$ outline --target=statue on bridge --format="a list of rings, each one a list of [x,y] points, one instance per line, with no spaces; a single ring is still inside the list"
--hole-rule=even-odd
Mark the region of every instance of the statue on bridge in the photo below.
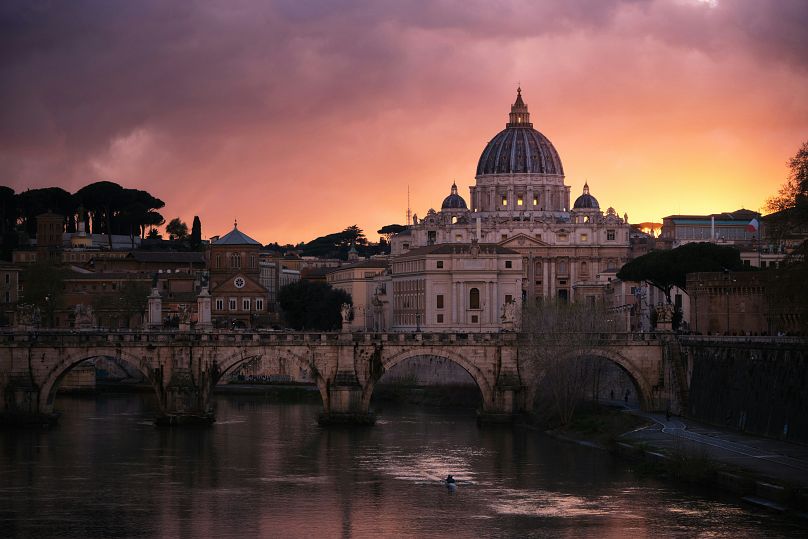
[[[510,331],[514,330],[514,325],[516,321],[516,302],[512,300],[507,302],[503,306],[503,313],[501,319],[503,325],[503,329]]]
[[[87,329],[93,327],[93,310],[92,305],[82,304],[76,304],[74,307],[74,328],[79,329]]]
[[[656,307],[657,319],[657,330],[662,331],[672,331],[673,327],[673,314],[674,314],[672,305],[668,304],[664,304],[660,302]]]
[[[18,304],[15,313],[15,326],[20,329],[30,330],[39,325],[41,320],[39,308],[31,304]]]
[[[352,311],[352,306],[347,303],[343,303],[341,307],[342,327],[343,331],[348,331],[348,327]]]

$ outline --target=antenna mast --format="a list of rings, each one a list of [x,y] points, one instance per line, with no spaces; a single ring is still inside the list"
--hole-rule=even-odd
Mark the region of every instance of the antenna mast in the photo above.
[[[410,197],[410,193],[409,184],[407,187],[407,201],[406,222],[406,226],[410,225],[412,220],[411,218]]]

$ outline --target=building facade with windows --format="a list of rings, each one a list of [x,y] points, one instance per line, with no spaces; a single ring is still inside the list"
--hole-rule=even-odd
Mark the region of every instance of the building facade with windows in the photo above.
[[[606,283],[602,274],[614,272],[630,259],[630,230],[627,214],[620,217],[612,207],[603,211],[585,182],[581,195],[571,203],[571,187],[566,185],[562,163],[558,153],[548,138],[534,128],[519,88],[506,125],[484,148],[477,165],[475,183],[470,189],[470,207],[458,193],[457,185],[453,184],[439,211],[430,209],[422,220],[415,216],[406,230],[391,239],[392,255],[401,256],[418,249],[435,245],[469,246],[472,241],[482,244],[492,244],[515,251],[521,258],[521,290],[516,294],[517,300],[557,298],[565,302],[602,297]]]
[[[511,322],[516,323],[517,307],[521,301],[523,268],[521,255],[517,251],[495,244],[481,244],[472,242],[463,244],[439,244],[412,249],[392,261],[390,277],[385,292],[389,299],[389,327],[394,330],[404,330],[488,332],[504,328],[505,317],[511,316]]]
[[[385,286],[380,278],[388,269],[390,262],[385,258],[371,258],[330,270],[326,275],[326,282],[335,288],[341,289],[351,295],[353,315],[348,327],[353,331],[381,331],[389,327],[380,322],[379,298],[380,292],[379,287]]]
[[[260,283],[260,270],[259,261],[261,244],[240,231],[234,223],[234,229],[223,236],[211,239],[206,255],[209,272],[209,284],[212,306],[212,319],[214,324],[219,326],[248,328],[270,323],[268,315],[268,290]]]

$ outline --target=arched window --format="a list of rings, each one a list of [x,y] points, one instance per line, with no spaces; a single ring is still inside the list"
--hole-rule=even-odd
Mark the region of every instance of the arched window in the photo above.
[[[469,309],[480,309],[480,293],[478,288],[471,288],[469,292]]]
[[[581,270],[581,274],[584,275],[588,275],[588,266],[587,262],[583,261],[585,262],[581,262],[580,268]]]

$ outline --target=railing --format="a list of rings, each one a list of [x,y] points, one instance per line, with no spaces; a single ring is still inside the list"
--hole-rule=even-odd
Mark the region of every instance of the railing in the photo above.
[[[75,330],[55,329],[40,329],[29,331],[0,331],[0,344],[43,342],[57,342],[63,345],[71,344],[126,343],[162,344],[177,343],[215,343],[264,345],[269,344],[319,344],[390,343],[403,343],[429,345],[497,345],[506,342],[531,342],[533,335],[513,332],[479,333],[475,332],[391,332],[379,333],[357,332],[353,333],[262,330],[252,331],[236,330],[189,331],[169,330],[109,330],[96,328]],[[571,333],[560,335],[560,341],[574,338],[601,346],[655,344],[659,341],[656,333]],[[536,341],[548,341],[537,336]],[[746,339],[728,337],[725,339]],[[702,339],[717,339],[710,337]]]
[[[713,336],[707,335],[681,335],[679,338],[680,343],[685,345],[704,344],[785,344],[803,344],[808,346],[808,337],[790,336],[723,336],[717,335]]]

